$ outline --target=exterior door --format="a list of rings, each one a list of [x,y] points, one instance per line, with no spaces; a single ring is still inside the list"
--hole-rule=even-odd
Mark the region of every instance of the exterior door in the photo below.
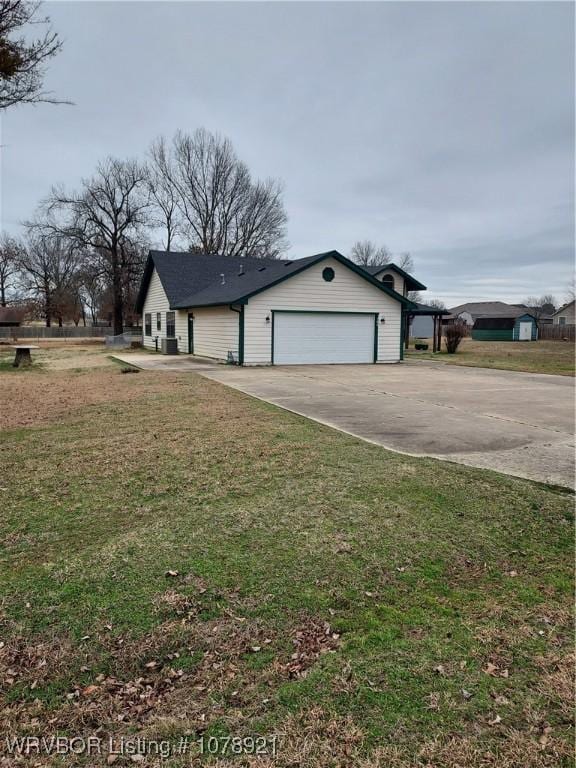
[[[273,311],[273,364],[322,364],[345,363],[374,363],[376,358],[376,330],[375,313],[357,313],[289,311]]]
[[[194,341],[193,318],[193,314],[189,313],[188,316],[188,350],[189,354],[194,354]]]
[[[520,322],[519,327],[519,340],[524,341],[530,341],[532,338],[532,323],[528,322]]]

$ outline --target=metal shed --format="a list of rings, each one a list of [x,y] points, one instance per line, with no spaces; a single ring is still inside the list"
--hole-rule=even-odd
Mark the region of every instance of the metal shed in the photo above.
[[[538,331],[536,322],[533,316],[529,314],[524,314],[517,317],[490,317],[476,319],[473,326],[471,334],[473,340],[484,341],[533,341],[537,339],[538,335]]]

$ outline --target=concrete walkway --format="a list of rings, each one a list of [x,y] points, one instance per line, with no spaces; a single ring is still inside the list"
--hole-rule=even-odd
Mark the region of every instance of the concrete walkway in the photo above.
[[[147,370],[177,372],[199,372],[224,367],[207,359],[197,358],[188,355],[167,355],[124,352],[119,353],[111,352],[111,356],[119,361],[143,370]]]
[[[286,409],[393,450],[412,455],[434,457],[548,483],[574,488],[574,379],[567,377],[420,363],[414,364],[367,366],[291,366],[264,368],[243,368],[216,366],[199,371],[202,375]]]

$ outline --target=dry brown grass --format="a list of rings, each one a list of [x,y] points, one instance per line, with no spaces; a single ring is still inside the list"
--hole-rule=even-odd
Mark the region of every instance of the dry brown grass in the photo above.
[[[114,401],[118,403],[169,391],[174,387],[175,377],[169,374],[159,375],[142,372],[136,376],[123,376],[118,367],[112,363],[109,367],[91,366],[97,369],[85,374],[75,374],[55,372],[49,376],[40,373],[10,374],[0,377],[0,388],[2,403],[0,410],[0,430],[37,426],[48,424],[85,407]],[[99,355],[95,362],[101,361],[103,356]]]

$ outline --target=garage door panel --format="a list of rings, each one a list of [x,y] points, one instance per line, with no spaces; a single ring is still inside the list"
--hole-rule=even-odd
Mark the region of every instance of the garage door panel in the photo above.
[[[290,312],[274,311],[274,364],[370,363],[374,361],[374,345],[375,323],[373,314],[350,313]]]

